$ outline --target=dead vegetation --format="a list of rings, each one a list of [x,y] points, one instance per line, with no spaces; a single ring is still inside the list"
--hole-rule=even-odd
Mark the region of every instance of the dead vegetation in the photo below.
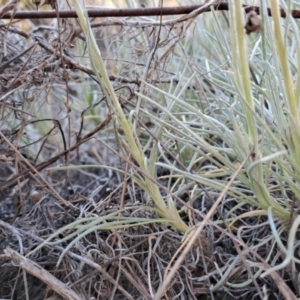
[[[145,176],[122,142],[123,129],[115,118],[115,113],[102,90],[88,58],[86,38],[75,20],[64,19],[50,23],[38,21],[30,30],[22,31],[16,22],[0,23],[0,264],[0,297],[7,299],[153,299],[180,254],[185,251],[183,240],[188,234],[177,231],[165,221],[151,221],[159,218],[153,200],[137,183],[134,176]],[[263,265],[267,269],[285,260],[284,253],[274,242],[267,215],[251,215],[254,206],[248,203],[235,209],[240,202],[237,194],[221,193],[220,185],[234,179],[232,185],[239,193],[254,198],[254,194],[224,166],[224,162],[196,144],[189,149],[180,149],[180,135],[172,140],[169,136],[177,134],[172,120],[165,129],[170,135],[156,135],[157,117],[163,118],[164,112],[150,102],[142,104],[136,93],[142,93],[166,106],[170,105],[166,99],[143,84],[143,79],[153,85],[197,103],[197,109],[211,115],[218,115],[220,122],[229,123],[228,116],[223,116],[221,109],[210,97],[219,97],[224,102],[234,91],[225,89],[204,73],[205,69],[201,64],[202,75],[200,80],[184,81],[180,76],[185,64],[193,71],[198,65],[196,49],[200,46],[209,48],[196,33],[196,22],[194,18],[178,23],[166,23],[160,27],[160,19],[143,18],[138,21],[125,19],[92,20],[93,30],[116,94],[124,112],[136,122],[136,136],[143,147],[152,138],[161,145],[155,182],[164,199],[171,195],[183,221],[191,228],[202,223],[216,201],[220,199],[220,205],[215,209],[191,248],[185,254],[183,262],[175,273],[162,299],[295,299],[299,294],[299,266],[293,261],[275,275],[263,277],[255,275]],[[186,114],[186,122],[212,146],[227,149],[228,145],[197,118],[193,120]],[[281,185],[275,177],[269,184],[272,196],[280,201],[295,202],[295,195],[286,182]],[[216,182],[216,189],[192,179],[199,170]],[[180,183],[175,171],[162,163],[178,167],[186,176]],[[192,166],[188,163],[198,150],[204,155]],[[51,234],[56,234],[49,244],[34,252]],[[281,238],[284,245],[288,243],[288,231],[283,230]],[[80,222],[89,232],[80,231],[73,222]],[[144,153],[150,159],[153,142]],[[62,258],[61,256],[71,241],[75,242]],[[236,157],[229,151],[227,156],[235,163]],[[225,220],[228,213],[234,209],[230,220]],[[277,225],[286,224],[285,220],[279,220]],[[139,107],[139,114],[130,114]],[[227,225],[235,219],[234,227]],[[97,228],[89,227],[92,221]]]

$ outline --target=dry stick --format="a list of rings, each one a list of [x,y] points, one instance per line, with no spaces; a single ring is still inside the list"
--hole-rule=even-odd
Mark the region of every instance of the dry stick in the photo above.
[[[123,183],[122,191],[120,199],[120,210],[122,210],[124,207],[124,201],[126,189],[126,184],[128,180],[127,175],[128,177],[128,168],[129,164],[127,162],[125,167]],[[114,247],[114,243],[115,245],[118,234],[117,236],[117,229],[116,231],[115,229],[113,238],[112,240],[111,247]],[[117,219],[119,221],[122,214],[121,211],[118,214]],[[130,154],[127,158],[127,160],[129,160],[131,155]]]
[[[100,272],[103,276],[105,278],[109,281],[114,285],[117,285],[117,288],[123,293],[125,297],[128,297],[125,299],[135,300],[130,296],[132,295],[128,294],[126,290],[124,290],[109,274],[105,273],[107,272],[103,269],[118,259],[130,252],[138,246],[142,244],[148,240],[149,239],[146,239],[139,242],[118,255],[108,260],[100,266],[100,265],[84,257],[74,253],[70,251],[66,254],[73,258],[85,263],[86,264],[94,268]],[[45,242],[45,240],[39,237],[28,231],[22,230],[23,229],[18,229],[11,225],[5,222],[0,220],[0,226],[5,228],[11,231],[16,235],[26,235],[37,241],[41,243]],[[62,252],[64,250],[61,246],[55,245],[53,245],[53,248]],[[2,258],[0,255],[0,259]]]
[[[125,167],[123,183],[122,191],[120,201],[120,209],[123,209],[124,207],[124,202],[126,190],[126,186],[128,179],[128,169],[129,165],[130,164],[126,163],[126,167]],[[127,158],[127,160],[130,160],[131,154],[129,154]],[[118,221],[121,216],[121,211],[118,215]]]
[[[14,235],[19,236],[27,235],[28,236],[40,243],[42,243],[46,241],[30,232],[20,229],[16,228],[13,226],[5,222],[0,220],[0,226],[5,228],[11,231]],[[115,256],[110,258],[102,264],[101,265],[102,269],[104,270],[104,269],[115,261],[120,259],[126,255],[128,255],[139,246],[148,241],[148,237],[138,242],[134,245]],[[78,284],[84,280],[88,277],[93,275],[98,271],[100,270],[96,269],[85,276],[84,277],[79,279],[75,282],[70,284],[70,286],[74,286]],[[66,254],[69,256],[80,261],[82,260],[82,256],[76,254],[70,251]],[[53,245],[53,248],[57,250],[62,252],[64,249],[61,247],[57,245]],[[151,235],[161,234],[161,232],[157,233],[151,233]],[[94,266],[90,264],[85,261],[85,263],[93,267]]]
[[[27,65],[31,59],[36,47],[37,47],[37,43],[34,43],[30,53],[26,60],[22,66],[18,71],[15,76],[15,78],[14,78],[6,89],[9,90],[10,90],[15,87],[14,86],[20,75]]]
[[[33,43],[33,44],[21,53],[13,57],[13,58],[6,62],[1,65],[0,66],[0,72],[2,73],[4,69],[8,67],[11,63],[15,61],[19,58],[26,54],[28,52],[34,47],[35,47],[37,43]]]
[[[33,118],[37,116],[25,111],[12,106],[7,104],[4,102],[0,102],[0,106],[3,106],[4,108],[8,108],[15,111],[16,112],[22,113],[27,115],[33,117]]]
[[[126,265],[127,266],[120,265],[120,268],[122,272],[136,289],[140,292],[140,295],[142,295],[144,299],[152,299],[152,298],[144,285],[141,281],[141,277],[137,279],[138,275],[136,273],[138,272],[133,271],[130,265],[125,261]],[[133,272],[136,275],[134,276],[133,277]]]
[[[5,136],[0,130],[0,136],[14,151],[19,158],[21,158],[33,173],[33,174],[37,174],[37,175],[40,179],[48,188],[57,199],[63,204],[67,207],[71,205],[61,197],[56,191],[47,181],[27,160]]]
[[[11,10],[15,10],[18,3],[16,0],[9,0],[11,1],[7,3],[7,4],[0,8],[0,18]]]
[[[205,4],[200,5],[185,6],[169,7],[142,8],[126,9],[95,9],[87,11],[88,16],[92,18],[99,17],[139,17],[144,16],[177,15],[181,15],[188,14],[200,8]],[[13,15],[12,13],[5,13],[0,19],[11,19],[12,17],[15,19],[51,19],[57,17],[56,11],[52,10],[53,11],[31,11],[17,12]],[[61,11],[57,11],[60,18],[78,18],[77,14],[75,10],[65,10]],[[228,3],[221,3],[212,5],[213,9],[217,11],[228,11]],[[255,11],[256,13],[260,14],[260,6],[243,5],[246,13],[251,11]],[[300,18],[300,10],[292,10],[290,15],[294,18]],[[280,13],[281,17],[286,18],[286,12],[282,9],[280,9]],[[273,16],[269,7],[267,11],[269,16]],[[206,12],[211,11],[211,8],[208,8]]]
[[[9,30],[7,31],[14,33],[15,33],[27,39],[31,38],[30,37],[30,35],[22,31],[17,29],[17,28],[10,27],[6,29]],[[10,23],[12,24],[17,23],[20,21],[16,20],[13,22]],[[5,26],[2,24],[0,24],[0,28],[3,27]],[[7,24],[4,25],[7,26]]]
[[[42,281],[58,294],[63,297],[69,300],[81,300],[82,298],[78,295],[69,287],[65,284],[64,284],[55,277],[48,272],[42,268],[36,263],[25,257],[19,254],[19,253],[8,247],[4,250],[4,254],[0,255],[0,259],[5,260],[9,259],[16,263],[24,270]]]
[[[172,279],[179,268],[180,268],[181,264],[198,237],[199,237],[206,224],[212,216],[225,195],[236,178],[248,160],[253,151],[251,151],[240,165],[227,184],[224,189],[203,220],[200,225],[197,229],[192,231],[186,239],[182,245],[177,251],[170,262],[166,271],[167,272],[170,265],[175,258],[177,253],[187,244],[182,253],[178,258],[176,262],[172,268],[169,274],[164,278],[163,283],[158,290],[153,300],[160,300],[162,296],[165,292]]]

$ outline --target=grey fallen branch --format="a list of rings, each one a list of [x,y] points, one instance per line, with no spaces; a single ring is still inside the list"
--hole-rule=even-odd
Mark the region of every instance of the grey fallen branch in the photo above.
[[[40,267],[39,265],[27,258],[19,254],[19,253],[8,247],[4,250],[4,254],[0,255],[0,259],[5,260],[10,260],[19,265],[23,270],[39,279],[49,286],[55,292],[66,299],[71,300],[81,300],[82,298],[78,295],[69,287],[65,284],[60,281],[48,272]]]

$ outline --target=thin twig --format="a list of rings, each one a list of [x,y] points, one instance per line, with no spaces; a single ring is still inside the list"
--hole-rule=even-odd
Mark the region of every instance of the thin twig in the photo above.
[[[37,174],[37,176],[48,188],[57,199],[63,204],[67,207],[71,205],[61,197],[56,191],[47,181],[39,172],[37,172],[36,168],[29,163],[27,159],[23,156],[15,146],[8,140],[4,134],[0,131],[0,136],[8,145],[14,152],[18,158],[20,158],[26,165],[31,172],[33,172],[33,174]],[[22,179],[20,178],[17,179],[20,180]],[[20,184],[21,181],[19,181]]]
[[[44,269],[39,266],[38,264],[23,256],[9,247],[4,250],[4,254],[0,255],[0,259],[5,260],[10,260],[17,264],[24,270],[42,281],[50,287],[54,291],[66,299],[71,300],[78,300],[83,299],[78,295],[69,287],[65,284],[60,281]]]
[[[111,115],[108,115],[106,119],[100,124],[97,126],[90,132],[86,135],[79,141],[68,149],[62,152],[46,161],[39,164],[34,167],[35,171],[33,172],[36,173],[36,171],[40,171],[46,168],[50,165],[57,161],[60,157],[64,155],[69,151],[73,151],[86,142],[97,132],[109,124],[109,123],[111,119]],[[33,171],[29,168],[25,170],[8,179],[4,182],[0,184],[0,192],[3,191],[8,188],[11,188],[17,184],[17,180],[19,177],[21,181],[23,181],[28,177],[30,172],[32,172]]]
[[[170,7],[166,7],[144,8],[122,9],[108,9],[104,8],[100,9],[87,10],[87,13],[90,18],[101,17],[132,17],[153,16],[157,16],[164,15],[162,16],[173,15],[181,15],[188,14],[200,8],[205,4],[200,5],[184,6]],[[50,11],[22,11],[16,12],[14,16],[10,13],[5,13],[0,19],[11,19],[12,17],[15,19],[52,19],[57,17],[55,9]],[[60,18],[78,18],[77,14],[75,10],[65,10],[61,11],[57,11]],[[223,2],[218,4],[213,5],[213,9],[219,11],[228,11],[228,3]],[[253,11],[260,14],[260,6],[243,5],[246,12]],[[292,10],[291,13],[292,17],[297,19],[300,18],[300,10]],[[280,9],[280,13],[281,17],[286,18],[286,12],[282,9]],[[267,11],[269,16],[272,16],[270,8],[269,7]],[[207,11],[212,11],[209,7]]]

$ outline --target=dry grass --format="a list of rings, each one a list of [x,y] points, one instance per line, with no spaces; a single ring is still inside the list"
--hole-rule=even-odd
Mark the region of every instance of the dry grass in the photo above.
[[[251,87],[257,116],[249,115],[255,121],[254,146],[246,138],[246,123],[240,102],[240,87],[230,64],[230,33],[227,27],[228,13],[207,13],[181,22],[161,23],[159,18],[140,18],[138,23],[130,19],[92,20],[93,32],[111,83],[141,156],[131,152],[127,131],[102,82],[93,65],[98,58],[92,53],[84,32],[74,20],[60,20],[58,30],[56,20],[50,24],[38,20],[23,32],[17,24],[0,24],[0,283],[0,298],[7,299],[293,299],[300,296],[299,284],[298,171],[285,149],[292,146],[282,133],[287,127],[274,122],[274,114],[280,110],[269,96],[268,84],[282,81],[279,73],[266,82],[269,74],[263,67],[263,50],[256,55],[261,46],[259,32],[246,39],[252,55],[250,66]],[[176,230],[173,217],[170,207],[177,210],[183,230]],[[162,214],[155,198],[158,194],[165,202],[169,214]],[[284,88],[279,83],[279,99],[284,103]],[[277,66],[272,55],[269,61],[271,70]],[[281,268],[270,274],[262,274],[275,266]],[[293,37],[289,36],[289,51],[294,48]],[[297,67],[290,62],[293,76]],[[264,199],[272,199],[266,205]]]

